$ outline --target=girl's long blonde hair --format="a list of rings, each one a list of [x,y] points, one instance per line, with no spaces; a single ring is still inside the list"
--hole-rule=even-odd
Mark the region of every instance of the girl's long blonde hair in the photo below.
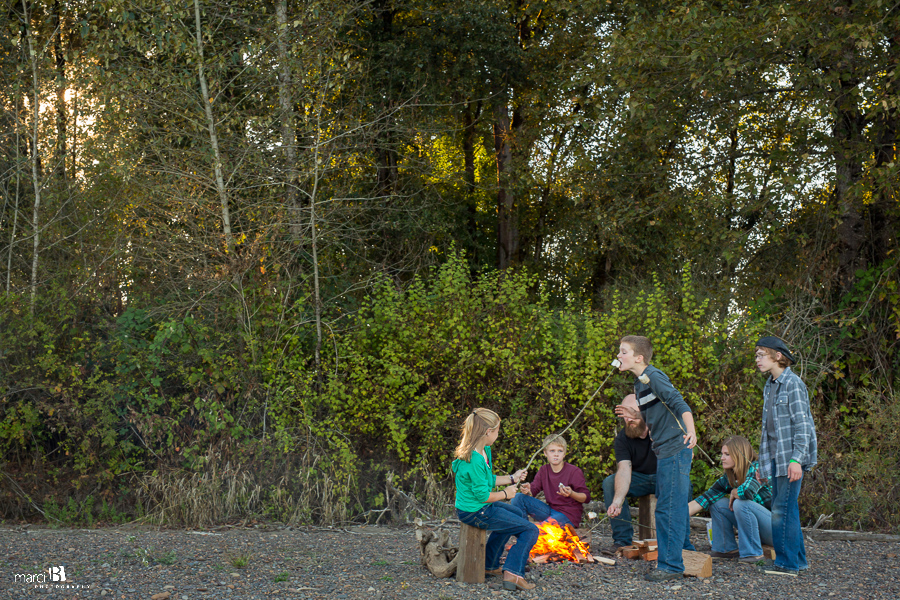
[[[734,464],[734,469],[725,469],[725,473],[732,488],[735,488],[743,484],[746,478],[749,467],[753,461],[757,460],[757,454],[749,441],[744,436],[734,435],[725,440],[722,447],[727,447]]]
[[[467,417],[463,425],[460,442],[455,451],[455,456],[460,459],[470,462],[472,452],[480,439],[484,436],[488,429],[492,429],[498,427],[500,423],[500,418],[498,414],[491,410],[486,408],[475,408]]]

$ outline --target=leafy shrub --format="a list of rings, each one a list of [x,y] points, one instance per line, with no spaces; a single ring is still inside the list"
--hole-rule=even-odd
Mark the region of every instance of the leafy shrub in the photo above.
[[[573,305],[563,311],[551,308],[545,296],[531,294],[537,281],[525,272],[488,273],[473,281],[461,256],[453,256],[433,273],[430,283],[419,277],[403,290],[386,280],[379,283],[356,316],[352,333],[340,341],[345,367],[328,389],[330,412],[356,443],[355,449],[359,456],[391,455],[412,471],[424,464],[447,475],[460,424],[473,407],[486,406],[497,411],[505,421],[495,457],[498,470],[507,472],[525,464],[547,433],[563,430],[612,371],[610,363],[617,351],[619,337],[631,333],[645,334],[656,344],[655,363],[667,373],[700,415],[728,385],[728,366],[718,359],[729,338],[726,326],[709,319],[707,303],[697,300],[687,268],[679,296],[672,299],[657,282],[650,290],[625,300],[614,294],[606,310],[598,313]],[[594,490],[613,467],[611,443],[617,428],[612,408],[631,388],[630,376],[614,374],[572,429],[569,459],[584,469]]]

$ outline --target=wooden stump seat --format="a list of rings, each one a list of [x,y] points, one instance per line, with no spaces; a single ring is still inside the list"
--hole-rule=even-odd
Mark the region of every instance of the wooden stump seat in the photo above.
[[[656,504],[657,500],[654,494],[649,494],[638,498],[638,539],[656,539],[655,514]]]
[[[483,583],[485,579],[485,559],[486,537],[487,531],[461,523],[460,528],[459,551],[456,558],[456,581],[467,583]]]

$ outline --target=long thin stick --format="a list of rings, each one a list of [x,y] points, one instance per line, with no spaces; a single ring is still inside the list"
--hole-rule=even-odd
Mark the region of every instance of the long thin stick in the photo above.
[[[558,435],[563,435],[574,423],[581,415],[587,407],[593,400],[604,386],[615,370],[606,375],[607,376],[568,425]],[[543,451],[552,441],[542,445],[532,456],[525,468],[526,472],[539,453]],[[715,463],[699,445],[699,443],[694,445],[714,467]],[[677,418],[674,419],[686,436],[688,434]],[[613,364],[614,369],[618,368],[617,359]],[[663,403],[669,411],[675,417],[670,408],[663,402]]]
[[[590,403],[604,386],[614,371],[606,377],[597,389],[591,396],[565,429],[561,431],[558,435],[564,434],[574,423],[581,415]],[[538,454],[546,448],[552,441],[541,446],[532,456],[525,468],[526,472]]]

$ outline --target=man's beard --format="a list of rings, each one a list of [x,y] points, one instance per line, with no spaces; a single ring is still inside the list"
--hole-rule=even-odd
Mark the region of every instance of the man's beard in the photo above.
[[[641,438],[644,434],[646,430],[646,424],[642,422],[639,424],[633,424],[629,423],[625,425],[626,436],[633,439]]]

